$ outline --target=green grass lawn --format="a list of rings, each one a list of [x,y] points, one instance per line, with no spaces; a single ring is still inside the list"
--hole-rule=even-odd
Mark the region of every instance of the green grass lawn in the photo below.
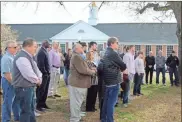
[[[136,97],[131,101],[131,105],[130,103],[127,109],[122,106],[122,102],[120,99],[119,104],[119,105],[115,110],[114,119],[115,117],[115,122],[181,122],[181,87],[171,87],[169,81],[169,80],[167,80],[167,86],[163,86],[161,82],[158,86],[155,84],[155,80],[154,79],[153,85],[142,85],[142,92],[145,96]],[[63,81],[61,81],[60,85],[58,90],[62,97],[58,99],[48,99],[47,103],[51,108],[51,109],[42,114],[40,117],[37,117],[37,122],[69,122],[69,97],[68,90],[65,86]],[[97,112],[93,113],[87,113],[86,117],[83,118],[85,122],[100,122],[99,119],[99,109]],[[168,73],[167,75],[166,73],[167,79],[168,79]],[[97,104],[97,109],[98,107],[98,102]]]
[[[119,106],[115,109],[115,113],[114,118],[115,118],[115,122],[181,122],[181,88],[179,87],[170,87],[169,80],[167,80],[167,86],[163,86],[161,82],[158,86],[157,86],[154,81],[153,85],[143,85],[142,88],[142,92],[145,96],[136,97],[133,99],[127,108],[122,107],[122,101],[120,101]],[[48,100],[48,104],[52,109],[42,114],[42,116],[37,118],[38,122],[69,122],[69,100],[68,91],[66,87],[65,86],[63,81],[61,81],[61,86],[60,84],[59,93],[62,95],[61,99],[55,99],[57,100],[49,99]],[[92,113],[87,113],[87,116],[83,118],[85,122],[99,122],[99,110],[98,112]],[[165,75],[168,77],[168,74]],[[97,105],[98,107],[98,102]]]

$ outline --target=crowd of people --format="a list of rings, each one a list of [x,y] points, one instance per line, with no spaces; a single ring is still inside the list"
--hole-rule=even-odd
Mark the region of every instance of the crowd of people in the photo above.
[[[1,54],[1,81],[3,93],[2,116],[2,122],[9,122],[11,119],[11,110],[13,113],[14,121],[25,122],[36,122],[36,116],[40,116],[39,112],[43,112],[51,108],[46,104],[47,98],[56,99],[57,97],[61,97],[58,90],[61,73],[65,82],[65,86],[69,89],[70,109],[70,122],[80,122],[87,112],[93,112],[97,111],[96,107],[97,95],[99,100],[100,116],[101,122],[114,122],[114,109],[117,105],[119,100],[118,96],[120,96],[123,101],[123,106],[128,108],[128,105],[131,100],[131,91],[132,83],[134,83],[133,92],[133,96],[141,96],[142,95],[141,85],[144,84],[144,77],[146,73],[145,81],[148,86],[148,77],[150,73],[149,83],[152,84],[153,79],[154,65],[156,65],[156,83],[158,86],[160,71],[162,74],[162,82],[164,86],[166,86],[165,71],[166,73],[165,65],[167,65],[171,82],[171,86],[175,85],[179,86],[178,71],[179,60],[174,50],[167,59],[162,54],[161,49],[156,57],[152,56],[154,52],[150,51],[149,55],[144,58],[143,52],[139,51],[135,54],[135,45],[125,46],[123,53],[118,53],[119,41],[116,37],[110,37],[107,42],[107,49],[99,53],[97,51],[97,42],[91,42],[87,46],[85,42],[78,42],[74,44],[73,49],[68,49],[66,53],[63,54],[58,42],[53,42],[51,46],[48,40],[43,40],[42,45],[38,51],[36,40],[31,38],[25,39],[22,45],[22,49],[18,48],[16,41],[7,41],[6,48],[4,55]],[[80,109],[85,100],[85,112]],[[175,79],[172,78],[174,73]]]

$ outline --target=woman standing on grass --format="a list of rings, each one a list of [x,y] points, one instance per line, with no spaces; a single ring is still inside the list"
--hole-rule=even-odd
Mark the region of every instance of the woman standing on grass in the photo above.
[[[91,77],[91,85],[92,85],[89,89],[88,87],[86,102],[86,111],[89,112],[94,112],[96,111],[95,106],[97,95],[98,87],[98,83],[97,76],[95,75]],[[94,63],[94,53],[91,51],[87,53],[86,56],[86,60],[88,65],[90,69],[96,69],[96,65]]]
[[[64,80],[67,87],[68,85],[68,79],[70,67],[70,62],[72,54],[72,51],[69,47],[67,54],[65,52],[64,57],[65,57],[64,66],[64,76],[63,74],[64,78]]]

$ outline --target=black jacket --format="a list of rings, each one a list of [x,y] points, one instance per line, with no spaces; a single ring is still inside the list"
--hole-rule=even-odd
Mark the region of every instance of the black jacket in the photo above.
[[[173,56],[171,55],[167,58],[166,65],[169,66],[171,68],[177,68],[175,67],[179,66],[179,60],[177,56]]]
[[[42,47],[41,47],[37,55],[37,65],[39,69],[42,73],[43,75],[50,74],[50,67],[49,58],[47,50]]]
[[[69,57],[69,55],[65,53],[64,55],[65,57],[64,65],[67,70],[71,69],[70,68],[70,63],[71,57]]]
[[[151,56],[147,56],[145,59],[146,64],[146,68],[149,68],[149,65],[152,65],[152,68],[154,68],[155,62],[155,57],[153,56],[149,57]]]
[[[113,85],[117,84],[121,82],[121,71],[124,71],[126,68],[126,64],[124,64],[122,60],[118,54],[111,48],[107,48],[106,53],[105,51],[105,56],[103,58],[103,72],[105,85]]]
[[[98,65],[97,70],[98,82],[98,86],[99,90],[98,88],[99,103],[99,106],[101,109],[102,103],[101,101],[104,99],[105,87],[104,81],[103,66],[103,59],[101,59]]]
[[[119,54],[119,55],[123,61],[123,58],[125,54],[126,53],[123,53]]]

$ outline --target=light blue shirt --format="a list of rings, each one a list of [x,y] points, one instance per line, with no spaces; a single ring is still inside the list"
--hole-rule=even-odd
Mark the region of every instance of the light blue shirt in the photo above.
[[[84,59],[82,60],[86,60],[86,54],[84,53],[79,55]]]
[[[7,51],[3,56],[1,60],[1,74],[3,78],[4,76],[4,74],[7,73],[12,73],[13,71],[12,72],[13,68],[13,64],[14,56],[12,55]]]

